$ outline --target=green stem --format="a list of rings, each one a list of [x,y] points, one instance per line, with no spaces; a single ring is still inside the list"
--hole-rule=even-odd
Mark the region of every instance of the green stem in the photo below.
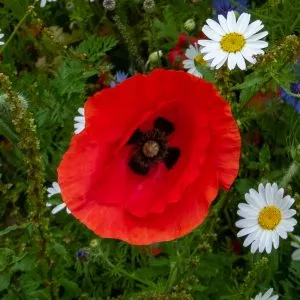
[[[26,12],[24,16],[22,18],[18,23],[11,34],[8,39],[0,50],[0,54],[3,53],[3,52],[13,38],[16,34],[21,25],[22,25],[28,16],[33,12],[34,8],[32,5],[28,7]]]

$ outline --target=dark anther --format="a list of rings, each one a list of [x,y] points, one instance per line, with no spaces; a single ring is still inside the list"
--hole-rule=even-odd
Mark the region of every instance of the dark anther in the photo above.
[[[130,138],[127,143],[128,144],[136,144],[140,138],[141,138],[143,133],[142,132],[141,130],[137,129],[135,131]]]
[[[180,154],[180,150],[179,148],[171,147],[169,148],[168,148],[166,157],[164,158],[164,162],[167,168],[170,169],[175,165],[179,158]]]
[[[141,130],[137,129],[130,138],[127,144],[136,145],[133,155],[129,162],[130,168],[136,173],[140,175],[146,175],[150,172],[151,167],[160,162],[164,162],[167,168],[170,169],[173,167],[178,160],[180,155],[180,149],[173,147],[168,147],[168,143],[167,136],[171,134],[175,129],[173,124],[167,120],[159,116],[154,123],[154,129],[150,130],[146,132],[142,132]]]
[[[170,135],[175,129],[173,124],[165,118],[159,117],[155,120],[154,125],[154,127],[157,129],[166,133],[166,135]]]

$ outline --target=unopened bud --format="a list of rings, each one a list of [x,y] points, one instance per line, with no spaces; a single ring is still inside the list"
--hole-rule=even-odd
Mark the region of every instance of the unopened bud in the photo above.
[[[193,19],[189,19],[184,23],[184,27],[188,32],[189,30],[189,32],[194,30],[196,25],[195,22],[195,20]]]

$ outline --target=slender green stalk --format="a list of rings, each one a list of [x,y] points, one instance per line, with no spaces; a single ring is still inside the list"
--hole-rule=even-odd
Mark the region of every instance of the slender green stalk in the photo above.
[[[34,11],[34,5],[29,5],[25,14],[22,18],[18,23],[9,37],[3,46],[0,50],[0,54],[4,52],[5,48],[7,47],[18,31],[21,26],[25,21],[30,14]]]
[[[118,267],[111,262],[105,254],[101,251],[98,252],[100,253],[98,253],[105,262],[111,269],[116,270],[117,270],[118,273],[126,277],[141,283],[144,285],[151,287],[153,287],[154,284],[153,283],[142,279],[138,277],[131,273],[130,273],[123,269]]]
[[[281,181],[279,185],[283,187],[285,187],[292,179],[295,176],[299,169],[299,165],[296,161],[292,162],[284,176]]]

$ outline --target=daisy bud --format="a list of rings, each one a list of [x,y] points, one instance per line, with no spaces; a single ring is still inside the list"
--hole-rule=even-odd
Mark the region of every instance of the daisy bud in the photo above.
[[[97,239],[94,239],[90,241],[90,247],[92,248],[96,248],[97,247],[99,243]]]
[[[114,0],[104,0],[103,3],[103,7],[108,10],[113,11],[115,9],[116,5],[116,1]]]
[[[188,31],[192,31],[194,30],[196,25],[194,19],[188,19],[184,24],[184,28]]]
[[[155,8],[155,1],[153,0],[145,0],[143,4],[143,7],[145,11],[147,11],[151,10]]]
[[[155,62],[159,61],[159,60],[162,56],[163,54],[161,50],[157,50],[159,51],[156,51],[150,54],[148,58],[147,64],[150,63],[155,63]]]
[[[73,2],[67,2],[66,5],[66,9],[70,11],[73,11],[74,10],[74,6]]]

